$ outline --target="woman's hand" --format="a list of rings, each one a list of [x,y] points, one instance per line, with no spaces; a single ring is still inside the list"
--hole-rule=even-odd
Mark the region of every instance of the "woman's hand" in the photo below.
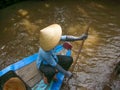
[[[69,71],[67,71],[66,76],[66,77],[70,78],[74,75]]]
[[[87,34],[83,34],[80,36],[82,40],[86,40],[88,37],[88,35]]]

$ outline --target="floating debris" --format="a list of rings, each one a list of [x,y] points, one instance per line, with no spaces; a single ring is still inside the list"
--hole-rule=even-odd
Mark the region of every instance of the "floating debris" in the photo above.
[[[25,16],[29,13],[28,12],[27,10],[19,9],[18,12],[21,16]]]

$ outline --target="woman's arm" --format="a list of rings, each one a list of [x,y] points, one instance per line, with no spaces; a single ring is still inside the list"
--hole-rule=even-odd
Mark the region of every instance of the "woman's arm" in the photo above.
[[[70,35],[65,35],[61,36],[61,41],[74,41],[83,40],[87,39],[88,35],[86,34],[82,34],[82,35],[78,37]]]
[[[64,69],[58,64],[54,67],[59,71],[62,72],[66,77],[70,78],[72,75],[73,74],[69,71],[67,71]]]

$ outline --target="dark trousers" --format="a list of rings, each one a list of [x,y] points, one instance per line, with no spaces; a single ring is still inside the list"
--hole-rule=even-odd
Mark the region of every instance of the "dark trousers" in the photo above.
[[[40,67],[40,71],[45,75],[46,78],[47,76],[48,83],[50,83],[56,73],[56,71],[55,67],[53,67],[50,65],[43,65],[43,63]],[[73,58],[70,56],[61,55],[57,55],[58,59],[58,64],[64,68],[66,70],[68,70],[71,65],[73,62]]]

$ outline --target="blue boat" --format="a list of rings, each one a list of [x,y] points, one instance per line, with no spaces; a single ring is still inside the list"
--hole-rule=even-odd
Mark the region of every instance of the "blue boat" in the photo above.
[[[63,74],[59,72],[57,75],[58,81],[54,82],[53,80],[50,84],[51,85],[46,85],[43,80],[42,77],[42,75],[36,67],[36,63],[35,62],[37,58],[38,54],[39,53],[36,53],[32,55],[24,58],[21,60],[13,64],[12,64],[4,69],[0,71],[0,77],[4,76],[7,72],[12,71],[14,71],[25,83],[25,84],[29,86],[31,90],[60,90],[62,83],[64,79],[64,75]],[[63,54],[69,56],[71,55],[71,49],[67,49],[63,46],[65,45],[64,44],[56,46],[55,50],[56,52],[56,54]]]

